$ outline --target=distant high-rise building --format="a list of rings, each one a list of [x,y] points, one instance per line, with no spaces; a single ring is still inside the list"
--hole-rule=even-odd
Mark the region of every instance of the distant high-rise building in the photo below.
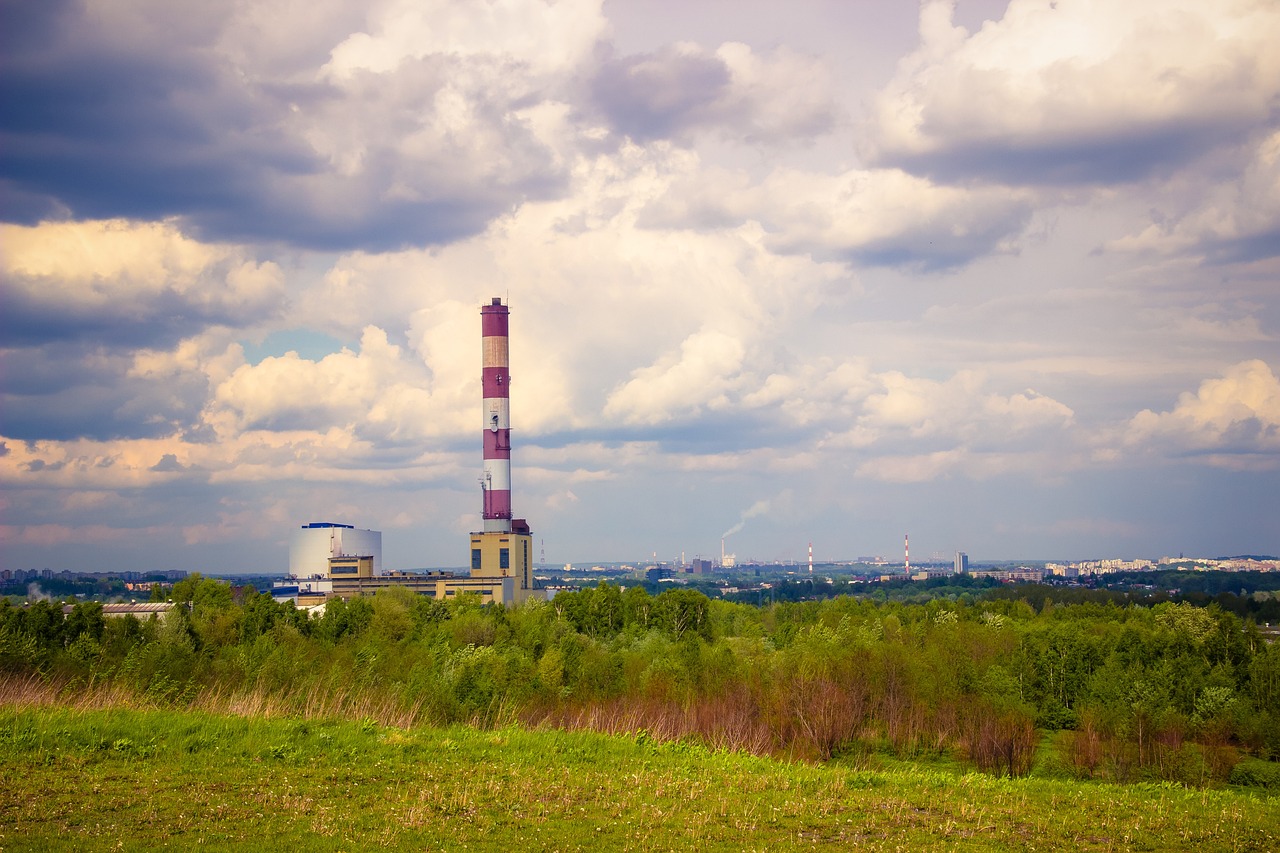
[[[969,568],[969,558],[965,552],[957,551],[955,555],[953,570],[955,574],[962,574],[967,572]]]

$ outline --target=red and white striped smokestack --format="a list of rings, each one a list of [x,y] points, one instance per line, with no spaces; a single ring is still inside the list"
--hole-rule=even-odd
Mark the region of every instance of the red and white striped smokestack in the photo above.
[[[481,308],[482,328],[483,442],[483,475],[482,479],[484,532],[512,532],[510,439],[508,307],[503,305],[500,298],[494,297],[490,304]]]
[[[813,570],[813,554],[812,543],[811,540],[808,544],[808,571],[812,576]]]
[[[910,574],[909,553],[909,534],[904,534],[904,569],[907,574]]]

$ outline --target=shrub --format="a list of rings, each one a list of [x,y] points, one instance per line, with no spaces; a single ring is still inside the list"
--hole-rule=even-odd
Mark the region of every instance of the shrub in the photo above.
[[[1280,790],[1280,764],[1273,762],[1248,758],[1239,763],[1231,770],[1228,780],[1230,784],[1235,785]]]

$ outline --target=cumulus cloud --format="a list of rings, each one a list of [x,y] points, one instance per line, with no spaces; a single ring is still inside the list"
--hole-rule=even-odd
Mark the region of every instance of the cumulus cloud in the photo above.
[[[0,434],[23,440],[50,439],[155,437],[198,426],[209,387],[206,375],[200,371],[178,370],[163,374],[135,374],[135,356],[71,342],[1,350],[7,375],[0,397]]]
[[[1165,255],[1193,254],[1218,262],[1235,261],[1274,257],[1280,253],[1280,131],[1261,140],[1238,176],[1193,194],[1189,209],[1177,211],[1154,222],[1141,231],[1109,242],[1107,248],[1115,251],[1147,252]]]
[[[695,44],[684,42],[666,46],[653,53],[611,58],[600,66],[591,82],[591,99],[618,131],[637,141],[683,137],[699,131],[720,132],[741,140],[773,142],[788,139],[807,139],[831,130],[837,118],[833,81],[829,70],[819,61],[780,47],[767,55],[756,54],[748,45],[729,41],[713,52]]]
[[[762,189],[767,202],[760,207],[775,230],[769,242],[776,251],[805,252],[872,265],[916,265],[931,269],[954,266],[993,252],[1011,250],[1030,216],[1030,201],[1019,193],[996,189],[963,189],[941,186],[896,170],[850,172],[833,178],[789,172],[772,175]]]
[[[542,135],[547,121],[538,111],[565,68],[593,45],[602,25],[598,2],[555,3],[521,0],[500,4],[386,2],[373,5],[361,21],[331,3],[303,10],[226,2],[202,4],[200,12],[146,0],[91,2],[45,17],[20,15],[0,69],[0,90],[7,105],[0,178],[10,199],[5,214],[27,223],[61,213],[83,218],[182,218],[185,227],[209,239],[272,239],[314,248],[389,247],[447,242],[478,231],[513,204],[559,191],[563,179],[560,156]],[[276,32],[276,40],[245,34],[262,28]]]
[[[985,376],[978,371],[962,370],[946,381],[907,376],[897,371],[891,371],[877,376],[879,388],[867,396],[857,425],[859,429],[875,432],[901,431],[913,438],[960,434],[975,440],[997,436],[1007,438],[1041,427],[1061,427],[1071,424],[1073,412],[1061,403],[1030,390],[1008,396],[984,391]]]
[[[1084,0],[1012,0],[1002,17],[971,33],[953,23],[954,0],[930,0],[921,6],[919,49],[901,61],[895,79],[879,94],[868,130],[868,152],[875,161],[942,178],[982,176],[1008,182],[1034,184],[1128,181],[1176,166],[1273,120],[1275,99],[1280,92],[1280,57],[1272,47],[1280,38],[1280,11],[1268,0],[1223,3],[1212,0],[1147,0],[1100,4]]]
[[[356,434],[393,444],[408,438],[419,440],[431,433],[436,422],[432,411],[428,378],[422,365],[389,340],[384,330],[371,326],[364,329],[358,353],[346,348],[314,362],[291,352],[278,357],[269,357],[254,365],[242,364],[214,389],[212,403],[218,425],[225,430],[324,431],[335,427],[353,429]],[[221,415],[231,416],[229,423]]]
[[[606,25],[598,0],[506,0],[483,4],[394,0],[373,4],[368,13],[368,29],[350,35],[334,48],[323,71],[345,79],[361,71],[386,72],[405,62],[434,55],[470,57],[507,56],[539,75],[567,72],[588,57]]]
[[[0,225],[0,239],[7,249],[0,261],[0,291],[7,307],[3,321],[7,342],[27,345],[70,340],[113,346],[143,346],[174,343],[211,325],[241,325],[268,318],[280,310],[284,301],[284,275],[274,262],[259,262],[240,247],[199,242],[182,233],[172,222],[105,221],[45,222],[35,226]]]
[[[745,355],[745,349],[741,341],[717,329],[703,329],[681,342],[679,352],[666,354],[657,364],[636,370],[633,377],[611,394],[604,408],[605,416],[615,416],[632,423],[658,423],[669,419],[677,413],[686,414],[724,407],[728,401],[726,388],[735,384]]]
[[[861,402],[858,415],[849,429],[835,432],[824,442],[832,448],[862,449],[875,455],[856,464],[857,475],[890,482],[918,482],[953,473],[979,478],[1012,471],[1049,473],[1071,463],[1063,455],[1054,460],[1050,446],[1069,455],[1076,439],[1074,413],[1067,405],[1031,390],[1007,395],[987,389],[985,374],[963,369],[945,381],[907,376],[894,370],[875,376],[873,389]]]
[[[934,270],[955,267],[992,253],[1016,251],[1019,237],[1031,217],[1032,200],[1026,192],[995,187],[963,188],[940,185],[897,169],[854,170],[834,175],[780,168],[758,183],[749,182],[744,174],[710,169],[693,180],[675,180],[671,190],[646,208],[639,223],[646,227],[712,229],[737,226],[748,221],[760,222],[765,229],[765,244],[770,251],[783,254],[807,254],[816,258],[872,266],[902,266]]]
[[[1130,420],[1124,438],[1129,446],[1150,452],[1179,456],[1185,455],[1202,457],[1211,464],[1225,467],[1280,468],[1280,381],[1269,365],[1261,360],[1250,360],[1233,365],[1218,378],[1204,380],[1196,393],[1184,392],[1172,410],[1158,413],[1145,409]]]
[[[0,261],[0,293],[6,309],[0,322],[6,345],[3,354],[8,370],[2,396],[4,434],[17,438],[152,437],[195,425],[208,390],[208,377],[196,367],[196,350],[224,351],[227,343],[217,331],[270,321],[285,307],[285,274],[276,263],[259,261],[241,247],[195,241],[168,222],[144,223],[112,221],[48,222],[35,226],[0,225],[0,239],[7,249]],[[159,353],[171,353],[174,359],[162,369]]]

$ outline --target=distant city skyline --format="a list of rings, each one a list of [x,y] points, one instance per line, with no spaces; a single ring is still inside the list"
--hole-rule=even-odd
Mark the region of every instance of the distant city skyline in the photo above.
[[[0,568],[273,571],[287,567],[291,531],[324,520],[383,531],[387,569],[463,566],[481,515],[480,306],[499,296],[510,309],[511,504],[551,563],[720,555],[780,560],[900,553],[905,532],[920,555],[968,553],[974,561],[1280,553],[1280,13],[1275,2],[1020,0],[837,1],[512,0],[501,4],[322,0],[306,8],[272,0],[190,6],[141,0],[15,6],[4,27],[0,232]]]

